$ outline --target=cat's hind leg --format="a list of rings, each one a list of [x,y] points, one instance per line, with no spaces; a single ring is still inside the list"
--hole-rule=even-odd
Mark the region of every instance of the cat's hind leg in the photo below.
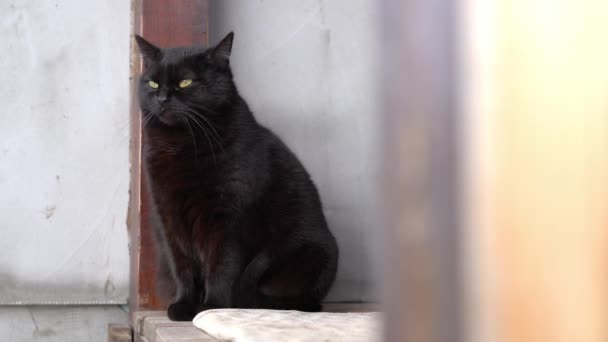
[[[320,302],[326,294],[333,279],[334,270],[330,270],[331,263],[324,251],[319,248],[306,246],[301,246],[295,250],[285,253],[273,253],[263,252],[257,255],[246,268],[240,278],[234,294],[235,302],[235,307],[309,311],[310,312],[320,311],[321,307]],[[329,277],[324,274],[332,273]]]

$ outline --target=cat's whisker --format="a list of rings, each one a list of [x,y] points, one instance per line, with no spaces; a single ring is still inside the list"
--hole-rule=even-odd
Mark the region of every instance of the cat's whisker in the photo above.
[[[192,111],[193,115],[194,115],[193,119],[207,126],[211,129],[210,133],[214,138],[217,143],[223,151],[224,149],[224,141],[220,134],[217,131],[212,123],[207,119],[203,116],[199,115],[196,112]],[[199,119],[201,119],[204,121],[199,121]]]
[[[221,114],[206,107],[200,104],[193,104],[192,107],[193,107],[200,110],[212,113],[212,114],[221,115]],[[206,121],[213,127],[213,126],[209,120],[203,115],[198,112],[196,112],[197,116],[204,119]]]
[[[217,131],[215,127],[211,122],[210,120],[201,115],[197,115],[196,117],[204,120],[205,123],[210,127],[217,139],[219,139],[221,142],[220,146],[222,146],[224,142],[221,136]]]
[[[214,130],[212,126],[209,127],[213,130],[208,132],[223,152],[224,152],[223,141],[223,139],[216,133],[218,132]],[[198,124],[202,129],[203,124],[205,124],[205,122],[201,123],[196,115],[192,115],[194,116],[191,116],[191,119]]]
[[[210,113],[218,115],[220,115],[222,114],[217,112],[201,104],[193,104],[192,106],[194,107]]]
[[[187,119],[187,116],[185,115],[179,115],[178,117],[183,121],[188,129],[193,141],[195,153],[195,160],[199,159],[198,158],[198,153],[196,139],[194,132],[190,124]]]
[[[151,114],[147,115],[149,116],[143,118],[142,128],[148,127],[147,126],[152,120],[154,116]]]
[[[213,145],[209,137],[209,136],[203,126],[199,125],[201,124],[194,120],[193,120],[201,129],[207,140],[209,144],[212,155],[213,161],[214,159],[214,164],[217,164],[215,155]],[[185,112],[177,112],[180,113],[182,115],[187,119],[192,119],[192,117]]]
[[[218,145],[223,153],[224,149],[223,145],[224,141],[223,140],[215,128],[209,120],[201,116],[195,111],[185,106],[181,105],[175,105],[171,108],[190,114],[189,118],[194,122],[204,131],[205,135],[207,135],[207,130],[203,127],[205,123],[211,130],[208,132]],[[202,122],[197,119],[203,118],[205,121]]]
[[[211,122],[207,119],[195,111],[181,104],[173,104],[166,109],[176,113],[189,131],[195,145],[195,149],[197,150],[196,139],[193,128],[190,121],[200,128],[207,140],[209,145],[214,163],[216,163],[215,149],[211,140],[213,139],[224,153],[223,140]],[[153,111],[160,110],[160,106],[154,103],[142,109],[142,113],[150,113],[144,119],[142,126],[145,128],[154,118]],[[207,126],[211,129],[206,129],[205,126]],[[203,118],[203,122],[199,120]],[[194,152],[198,155],[197,151]]]
[[[158,110],[158,106],[157,106],[153,103],[154,104],[150,105],[140,108],[141,112],[142,128],[145,128],[154,118],[154,114],[152,113],[156,110]]]
[[[209,144],[212,155],[214,162],[214,164],[217,164],[213,145],[209,137],[209,136],[203,126],[200,125],[197,121],[193,120],[201,129],[203,132]],[[190,117],[191,119],[193,118],[191,117]]]

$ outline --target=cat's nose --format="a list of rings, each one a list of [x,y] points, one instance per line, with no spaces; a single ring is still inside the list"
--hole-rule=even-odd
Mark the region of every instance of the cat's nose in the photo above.
[[[162,104],[162,103],[166,103],[168,101],[169,97],[165,94],[161,94],[157,96],[157,101]]]

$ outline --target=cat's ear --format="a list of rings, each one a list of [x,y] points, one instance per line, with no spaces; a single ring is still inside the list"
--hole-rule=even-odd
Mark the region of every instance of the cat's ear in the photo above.
[[[136,40],[141,54],[144,60],[144,64],[147,66],[154,62],[157,62],[160,57],[161,53],[160,49],[154,45],[147,41],[139,35],[135,35]]]
[[[229,59],[231,52],[233,42],[234,34],[232,31],[227,36],[220,41],[216,46],[212,48],[208,56],[213,62],[222,66],[228,65]]]

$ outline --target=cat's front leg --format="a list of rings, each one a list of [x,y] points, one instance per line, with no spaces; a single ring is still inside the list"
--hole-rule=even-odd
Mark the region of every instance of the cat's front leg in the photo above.
[[[168,307],[167,314],[170,319],[176,321],[187,321],[192,319],[197,312],[197,307],[201,300],[205,296],[204,291],[204,282],[201,275],[193,273],[197,268],[189,257],[178,248],[178,246],[172,245],[172,273],[176,289],[175,297],[173,301]]]
[[[214,206],[209,211],[210,215],[207,220],[207,231],[213,232],[200,241],[199,249],[205,251],[206,257],[205,263],[206,273],[205,286],[206,292],[204,301],[199,307],[199,311],[215,308],[230,308],[234,306],[233,289],[247,263],[245,250],[239,242],[239,228],[245,219],[242,215],[253,201],[253,193],[250,185],[255,182],[246,182],[241,177],[233,176],[220,182],[213,197]]]
[[[203,303],[196,308],[200,311],[216,308],[232,308],[234,303],[233,296],[233,288],[237,281],[245,266],[244,258],[242,248],[234,241],[227,237],[221,244],[219,249],[214,257],[215,261],[213,265],[209,265],[205,281],[206,295]]]
[[[195,290],[192,285],[188,286],[191,280],[190,275],[187,275],[183,274],[176,280],[177,290],[177,294],[174,301],[169,306],[167,310],[167,314],[170,319],[176,321],[187,321],[192,319],[197,312],[198,298]]]

